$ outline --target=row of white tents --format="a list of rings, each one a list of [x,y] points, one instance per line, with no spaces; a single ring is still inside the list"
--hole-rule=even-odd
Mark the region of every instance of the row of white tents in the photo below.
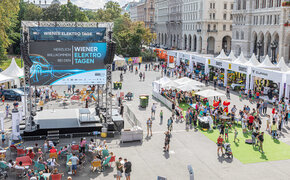
[[[11,82],[12,85],[17,85],[15,86],[20,87],[20,82],[21,78],[24,78],[24,70],[19,67],[16,63],[15,59],[13,58],[8,68],[1,72],[0,75],[0,84],[5,84],[3,83]]]

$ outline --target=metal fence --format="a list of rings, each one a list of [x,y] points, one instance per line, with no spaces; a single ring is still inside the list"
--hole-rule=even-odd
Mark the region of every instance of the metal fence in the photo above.
[[[131,124],[132,127],[135,126],[141,127],[142,129],[142,126],[140,122],[136,117],[132,110],[131,109],[130,105],[125,105],[124,110],[125,110],[124,113],[125,111],[125,116],[130,124]]]

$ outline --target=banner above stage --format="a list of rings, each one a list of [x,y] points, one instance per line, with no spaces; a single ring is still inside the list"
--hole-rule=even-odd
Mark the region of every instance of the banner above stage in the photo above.
[[[106,28],[88,27],[30,27],[29,30],[30,36],[30,40],[39,41],[58,41],[56,40],[65,41],[103,41],[106,33]]]

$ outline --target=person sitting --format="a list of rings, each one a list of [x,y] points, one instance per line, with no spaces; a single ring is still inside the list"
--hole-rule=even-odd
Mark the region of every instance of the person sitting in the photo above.
[[[25,167],[21,165],[23,164],[21,160],[19,163],[19,165],[15,165],[15,169],[21,170],[25,170]]]
[[[35,155],[35,153],[31,150],[33,149],[29,149],[29,153],[28,151],[27,156],[28,156],[32,159],[34,159]]]
[[[56,166],[61,166],[57,163],[55,158],[52,158],[49,164],[50,167],[53,168]]]
[[[62,151],[59,151],[59,155],[62,154],[64,154],[68,152],[68,147],[66,145],[65,147],[60,150]]]
[[[9,168],[14,168],[15,165],[13,161],[11,160],[9,160],[8,165]]]
[[[28,180],[29,178],[30,180],[32,176],[33,177],[35,174],[33,169],[31,170],[30,168],[27,173]]]
[[[42,174],[45,172],[41,171],[40,171],[38,176],[38,180],[46,180],[46,177]]]

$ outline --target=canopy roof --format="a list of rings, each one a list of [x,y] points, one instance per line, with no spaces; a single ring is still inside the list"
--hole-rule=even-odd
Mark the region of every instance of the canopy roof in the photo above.
[[[281,57],[277,65],[278,68],[279,66],[280,70],[285,72],[290,71],[290,69],[286,63],[285,62],[283,57]]]
[[[231,51],[228,57],[231,61],[235,61],[237,59],[236,56],[235,56],[233,51]]]
[[[189,91],[196,90],[194,91],[200,90],[200,88],[194,85],[189,83],[190,84],[184,84],[180,86],[177,87],[177,89],[184,91]]]
[[[24,76],[24,71],[20,68],[19,67],[16,63],[15,59],[13,58],[8,68],[6,69],[2,72],[0,73],[3,75],[12,77],[16,78],[20,78]]]
[[[208,89],[206,90],[204,90],[196,93],[194,94],[199,95],[206,98],[215,97],[221,97],[226,95],[224,94],[214,90]]]
[[[183,78],[178,79],[173,82],[175,82],[181,85],[188,84],[190,84],[194,86],[202,87],[206,86],[204,84],[198,81],[191,79],[187,77],[183,77]]]
[[[267,54],[263,62],[259,65],[258,66],[258,67],[268,69],[279,69],[279,67],[278,67],[273,64],[272,63],[270,60],[269,56]]]
[[[16,78],[13,77],[10,77],[2,74],[0,74],[0,83],[4,83],[7,82],[12,81]]]
[[[164,77],[158,80],[154,81],[155,82],[161,85],[162,85],[171,81],[167,76]]]
[[[180,84],[174,81],[170,81],[170,82],[165,83],[161,86],[164,88],[176,88],[182,84]]]
[[[260,63],[257,59],[255,55],[256,54],[253,54],[249,61],[245,64],[251,66],[258,66]]]
[[[216,58],[217,59],[228,60],[232,60],[227,56],[226,55],[223,49],[222,49],[220,53]]]
[[[120,57],[116,55],[114,57],[114,61],[126,61],[125,58]]]
[[[237,60],[234,61],[235,63],[244,64],[248,62],[248,61],[244,56],[242,51],[241,53]]]

